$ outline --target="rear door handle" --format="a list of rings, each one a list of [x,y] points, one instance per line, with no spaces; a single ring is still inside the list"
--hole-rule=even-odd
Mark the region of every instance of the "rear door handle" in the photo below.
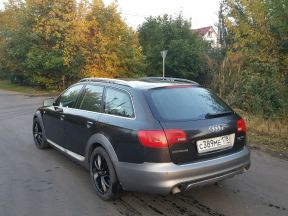
[[[91,125],[92,127],[94,123],[91,121],[87,121],[86,126],[87,128],[91,128]]]
[[[65,117],[66,116],[62,114],[61,116],[60,114],[60,120],[63,121]]]

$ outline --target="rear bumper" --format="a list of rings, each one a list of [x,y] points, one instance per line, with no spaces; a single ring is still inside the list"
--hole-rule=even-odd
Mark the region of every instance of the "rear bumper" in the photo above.
[[[137,191],[160,194],[167,194],[173,191],[175,192],[179,192],[178,187],[182,191],[197,186],[209,184],[225,179],[244,172],[250,167],[250,152],[246,147],[239,152],[225,156],[209,160],[182,165],[177,165],[173,163],[149,163],[137,164],[120,162],[116,168],[119,179],[124,190],[133,191]]]

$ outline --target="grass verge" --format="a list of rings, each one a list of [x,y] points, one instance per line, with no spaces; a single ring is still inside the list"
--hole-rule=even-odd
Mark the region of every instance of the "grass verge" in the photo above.
[[[39,96],[44,95],[42,96],[49,95],[54,95],[58,92],[54,91],[50,91],[37,88],[33,87],[26,86],[22,86],[17,84],[11,83],[10,81],[6,80],[0,80],[0,89],[17,92],[33,96]]]
[[[275,152],[280,153],[288,154],[288,141],[287,137],[288,131],[288,117],[284,118],[271,118],[265,119],[261,117],[257,116],[251,114],[238,109],[234,110],[241,115],[246,122],[248,130],[248,140],[249,144],[255,144],[265,149],[271,150]]]

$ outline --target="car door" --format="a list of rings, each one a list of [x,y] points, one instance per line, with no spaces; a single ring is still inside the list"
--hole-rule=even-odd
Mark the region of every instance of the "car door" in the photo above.
[[[67,149],[78,155],[75,156],[79,159],[83,158],[88,140],[91,136],[99,131],[98,122],[99,116],[101,115],[102,107],[102,98],[104,87],[99,85],[87,84],[84,89],[78,102],[76,108],[78,109],[71,109],[67,110],[65,118],[65,145]]]
[[[53,105],[53,106],[47,108],[44,113],[43,116],[43,121],[44,123],[46,136],[49,142],[64,147],[65,133],[65,126],[64,122],[65,122],[66,113],[69,113],[69,110],[73,108],[75,105],[78,97],[83,87],[83,84],[78,84],[69,88],[61,94]]]

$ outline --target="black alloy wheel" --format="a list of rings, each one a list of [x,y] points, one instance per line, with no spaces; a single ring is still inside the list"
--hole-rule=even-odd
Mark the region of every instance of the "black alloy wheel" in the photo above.
[[[49,146],[45,140],[44,137],[43,130],[38,120],[36,119],[35,118],[33,125],[33,136],[35,144],[39,149],[44,149],[49,147]]]
[[[91,180],[97,194],[101,199],[106,200],[111,200],[117,198],[118,198],[120,190],[120,186],[118,182],[114,168],[109,156],[108,155],[104,149],[100,147],[97,147],[93,152],[90,159],[90,174]]]
[[[96,154],[93,159],[94,163],[92,165],[92,169],[95,185],[97,189],[98,190],[102,193],[104,194],[105,193],[109,190],[110,184],[110,175],[106,160],[99,154]]]

